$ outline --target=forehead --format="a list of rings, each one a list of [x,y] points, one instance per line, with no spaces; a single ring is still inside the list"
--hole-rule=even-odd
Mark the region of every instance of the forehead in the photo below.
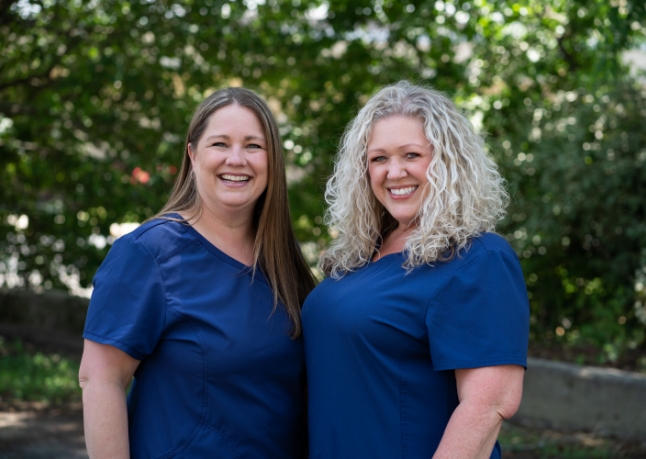
[[[249,108],[235,104],[231,104],[221,108],[212,113],[208,118],[205,135],[230,135],[233,133],[247,133],[243,135],[252,135],[264,138],[264,129],[260,119],[254,111]]]
[[[372,127],[368,141],[368,147],[384,143],[388,144],[401,142],[408,143],[414,142],[426,145],[429,143],[426,137],[423,120],[419,118],[400,115],[395,115],[377,120]]]

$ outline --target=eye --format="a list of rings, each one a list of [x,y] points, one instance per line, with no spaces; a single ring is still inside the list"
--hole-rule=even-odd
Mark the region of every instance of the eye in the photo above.
[[[217,147],[222,147],[222,148],[226,147],[226,144],[223,142],[215,142],[210,146]]]
[[[386,161],[386,157],[384,156],[376,156],[370,159],[371,164],[372,163],[381,163]]]
[[[415,159],[421,156],[419,153],[411,152],[409,152],[405,154],[406,159]]]
[[[257,144],[250,144],[246,147],[248,148],[253,149],[263,149],[263,147]]]

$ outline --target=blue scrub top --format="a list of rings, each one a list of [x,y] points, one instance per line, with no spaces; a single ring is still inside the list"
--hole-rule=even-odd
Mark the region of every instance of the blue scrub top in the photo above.
[[[470,248],[449,261],[420,266],[408,272],[402,267],[406,256],[401,253],[388,255],[336,280],[329,278],[317,286],[307,299],[303,308],[302,320],[308,378],[310,459],[397,459],[428,459],[435,453],[450,417],[459,402],[453,370],[507,364],[526,366],[529,322],[529,308],[525,284],[517,257],[506,241],[498,235],[487,233],[471,240]],[[500,458],[500,448],[497,443],[490,458]]]
[[[282,306],[273,313],[273,294],[262,273],[257,269],[254,279],[249,268],[220,251],[191,227],[175,221],[159,219],[147,223],[116,241],[94,278],[94,288],[83,335],[85,339],[114,346],[141,361],[128,396],[128,418],[132,458],[303,458],[306,441],[304,399],[305,374],[302,341],[289,339],[290,320]]]

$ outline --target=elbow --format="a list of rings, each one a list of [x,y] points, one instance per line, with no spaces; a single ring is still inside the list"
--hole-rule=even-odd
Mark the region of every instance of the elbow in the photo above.
[[[93,368],[89,363],[88,365],[88,361],[84,356],[81,361],[79,370],[78,375],[78,380],[80,388],[83,390],[87,389],[87,388],[90,383],[91,379],[96,379],[92,377],[93,375]]]
[[[507,420],[514,416],[519,409],[522,397],[522,389],[514,393],[510,393],[502,402],[498,404],[496,411],[498,415],[503,419],[501,420]]]
[[[89,378],[86,371],[81,367],[79,371],[78,378],[79,385],[82,390],[86,388],[89,382]]]

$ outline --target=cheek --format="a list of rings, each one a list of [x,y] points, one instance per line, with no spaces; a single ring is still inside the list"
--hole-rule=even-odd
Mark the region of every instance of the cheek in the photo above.
[[[374,172],[370,166],[367,173],[367,179],[369,183],[370,187],[373,191],[373,193],[375,188],[374,183]]]
[[[196,174],[200,172],[200,165],[199,161],[196,160],[198,159],[192,159],[191,162],[191,167],[193,171],[194,174]]]
[[[371,188],[375,190],[379,189],[383,180],[383,171],[378,167],[371,165],[368,170],[368,178]]]
[[[379,169],[372,169],[374,170],[369,170],[368,177],[370,187],[374,198],[383,205],[385,205],[384,200],[384,191],[382,186],[383,178],[380,178],[381,176]]]
[[[269,167],[268,159],[266,155],[263,157],[257,157],[254,163],[254,167],[259,177],[263,178],[265,182],[268,181]]]

